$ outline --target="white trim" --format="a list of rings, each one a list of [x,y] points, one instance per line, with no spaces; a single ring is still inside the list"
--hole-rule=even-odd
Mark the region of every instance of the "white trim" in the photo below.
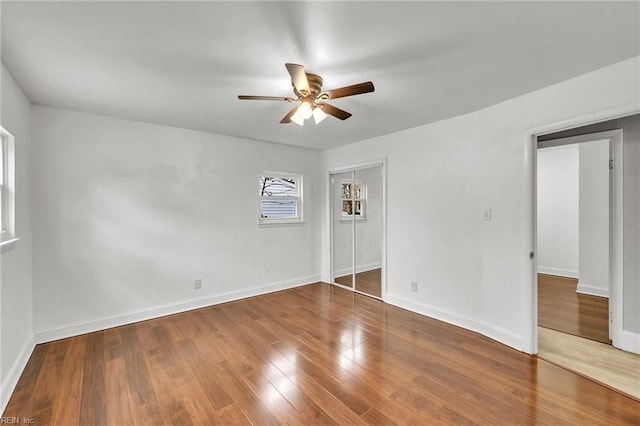
[[[258,226],[261,227],[283,226],[294,225],[303,225],[307,222],[300,218],[276,218],[274,219],[259,219]]]
[[[631,353],[640,354],[640,334],[635,333],[625,330],[621,330],[617,337],[617,348]]]
[[[624,306],[623,302],[624,292],[624,219],[623,215],[624,207],[623,195],[624,191],[623,148],[623,131],[619,130],[609,137],[610,151],[610,157],[613,161],[613,169],[609,176],[609,217],[609,248],[609,336],[614,347],[620,348],[620,341],[623,331]]]
[[[438,320],[475,332],[490,338],[522,352],[524,342],[523,337],[493,324],[454,312],[445,310],[432,306],[426,305],[398,296],[387,294],[385,302],[398,307]]]
[[[600,297],[609,298],[609,290],[605,288],[593,286],[579,282],[578,283],[576,289],[576,293]]]
[[[578,271],[564,269],[551,267],[547,267],[538,265],[537,269],[537,273],[557,276],[573,278],[579,278]]]
[[[522,248],[523,286],[523,312],[525,324],[523,351],[530,354],[538,354],[538,339],[537,326],[538,320],[537,299],[537,234],[535,213],[536,209],[536,190],[537,136],[583,126],[613,119],[617,119],[640,112],[640,101],[636,101],[570,119],[525,130],[523,139],[524,143],[523,156],[524,163],[523,172],[523,244]],[[533,258],[529,258],[529,252],[535,253]]]
[[[537,145],[538,149],[543,149],[547,150],[552,149],[558,149],[567,148],[567,145],[570,145],[587,142],[603,141],[607,141],[615,137],[619,134],[620,130],[608,130],[610,131],[595,132],[568,137],[548,140],[538,142]]]
[[[320,281],[320,277],[315,275],[307,277],[236,291],[182,301],[116,315],[95,320],[77,322],[46,330],[42,330],[34,332],[34,339],[38,344],[111,328],[151,319],[237,300],[310,284]]]
[[[12,239],[0,242],[0,253],[4,253],[16,247],[18,243],[20,240],[20,238],[14,238]]]
[[[2,415],[17,384],[20,377],[26,366],[35,347],[34,337],[32,334],[21,349],[18,356],[8,371],[4,381],[0,384],[0,415]]]

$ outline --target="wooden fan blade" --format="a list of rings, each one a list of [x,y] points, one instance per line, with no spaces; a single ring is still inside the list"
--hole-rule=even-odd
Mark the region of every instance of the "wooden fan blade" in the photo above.
[[[255,96],[243,95],[239,95],[238,98],[240,100],[263,100],[278,101],[282,101],[291,102],[297,100],[295,99],[290,97],[286,97],[264,96]]]
[[[324,104],[317,105],[326,113],[342,120],[345,120],[352,116],[352,114],[343,110],[326,103]]]
[[[309,83],[303,66],[298,64],[285,63],[285,65],[291,77],[293,84],[297,91],[305,95],[310,93]]]
[[[280,124],[284,124],[291,123],[291,117],[296,113],[298,106],[296,106],[288,113],[283,118],[280,122]]]
[[[366,82],[344,87],[331,90],[326,92],[329,96],[330,99],[333,99],[350,96],[371,92],[375,90],[373,83],[369,81],[370,82]]]

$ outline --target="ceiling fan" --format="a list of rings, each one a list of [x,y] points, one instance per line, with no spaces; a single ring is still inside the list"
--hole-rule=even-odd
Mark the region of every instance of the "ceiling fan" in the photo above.
[[[333,116],[342,120],[349,118],[352,114],[325,102],[329,100],[366,93],[374,91],[374,85],[371,81],[326,91],[322,91],[323,79],[319,75],[305,72],[304,67],[298,64],[287,63],[285,65],[291,77],[292,84],[295,97],[255,96],[239,95],[238,100],[267,100],[291,102],[299,101],[300,105],[295,106],[279,123],[284,124],[292,122],[302,126],[305,119],[313,118],[317,125],[329,115]]]

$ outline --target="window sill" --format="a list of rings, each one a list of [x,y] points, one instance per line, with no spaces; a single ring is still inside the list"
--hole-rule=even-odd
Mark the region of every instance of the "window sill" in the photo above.
[[[286,220],[261,220],[258,222],[258,226],[263,227],[263,226],[267,227],[278,226],[289,226],[304,225],[304,220],[300,219],[290,219]]]
[[[14,239],[9,239],[5,241],[0,242],[0,253],[4,253],[16,247],[17,243],[19,242],[20,238],[12,238]]]

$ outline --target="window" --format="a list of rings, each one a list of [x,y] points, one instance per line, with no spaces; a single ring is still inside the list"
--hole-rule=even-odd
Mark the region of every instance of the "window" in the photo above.
[[[361,180],[356,180],[346,179],[341,181],[342,207],[342,220],[350,220],[351,217],[355,216],[356,220],[362,220],[366,218],[366,183]]]
[[[4,233],[6,230],[7,215],[5,210],[7,204],[6,200],[7,194],[6,183],[7,179],[6,176],[7,140],[4,131],[1,136],[0,143],[0,232]]]
[[[15,236],[14,223],[14,160],[14,139],[12,135],[0,126],[0,245],[3,252],[14,247],[18,240]]]
[[[260,224],[292,223],[302,222],[302,175],[275,173],[263,173],[259,178],[259,200],[260,204],[259,221]]]

